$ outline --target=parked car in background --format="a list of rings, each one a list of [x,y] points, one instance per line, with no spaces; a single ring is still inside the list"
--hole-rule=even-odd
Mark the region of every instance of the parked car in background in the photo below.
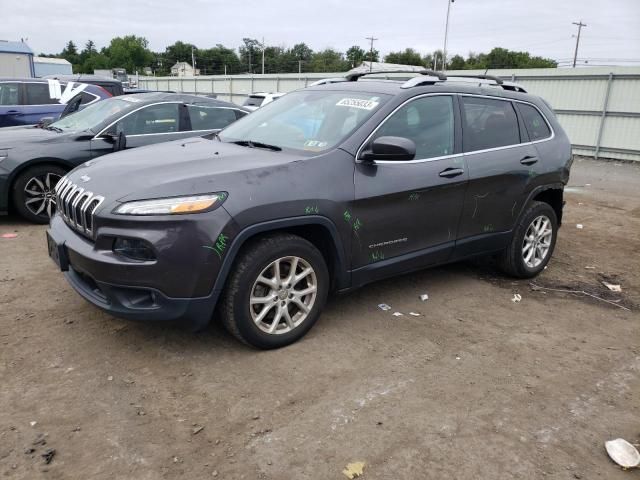
[[[48,79],[55,79],[63,82],[78,82],[100,86],[106,90],[113,96],[121,95],[125,93],[125,87],[121,81],[115,78],[106,77],[98,75],[84,74],[75,74],[71,75],[53,75],[44,77]]]
[[[248,113],[245,109],[234,104],[192,95],[161,93],[148,93],[115,97],[97,103],[42,128],[32,127],[14,127],[0,130],[0,213],[6,213],[11,206],[24,218],[37,223],[46,223],[55,209],[53,190],[57,182],[66,172],[88,160],[119,150],[216,132]]]
[[[252,111],[257,110],[257,109],[270,103],[285,95],[285,93],[278,92],[272,93],[260,92],[250,94],[243,104],[244,107]]]
[[[114,155],[79,167],[60,181],[56,194],[58,209],[48,231],[49,252],[75,290],[91,303],[116,316],[141,320],[175,320],[202,327],[216,314],[231,333],[241,341],[259,348],[276,348],[290,344],[306,334],[319,317],[329,291],[346,291],[384,278],[479,255],[496,255],[505,272],[517,278],[531,278],[542,271],[551,258],[562,217],[564,187],[568,181],[572,158],[570,142],[551,109],[540,98],[494,77],[454,78],[426,70],[410,80],[357,80],[365,74],[351,75],[339,82],[298,90],[246,116],[214,136],[164,144]]]
[[[0,127],[4,127],[37,124],[46,118],[52,121],[79,109],[83,107],[111,97],[110,93],[100,87],[81,83],[31,78],[25,79],[0,78]],[[71,101],[72,107],[66,108]]]

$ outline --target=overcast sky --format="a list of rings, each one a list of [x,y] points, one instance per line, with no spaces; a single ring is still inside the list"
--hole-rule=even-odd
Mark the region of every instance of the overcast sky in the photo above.
[[[28,38],[28,43],[36,53],[58,53],[70,39],[80,47],[90,38],[100,47],[105,46],[112,37],[133,34],[147,38],[153,51],[160,51],[177,40],[193,43],[201,49],[220,44],[237,49],[243,37],[264,38],[267,44],[289,46],[302,41],[315,50],[332,47],[342,51],[355,44],[368,49],[367,36],[379,37],[374,46],[383,54],[411,46],[423,53],[442,48],[447,0],[369,0],[363,1],[315,0],[311,1],[293,0],[109,0],[0,0],[2,15],[0,39],[13,40]],[[573,55],[576,28],[571,22],[581,20],[588,25],[582,32],[579,56],[600,64],[619,63],[605,59],[623,59],[640,61],[640,0],[455,0],[451,8],[449,39],[449,54],[487,51],[496,46],[526,51],[558,60],[570,59]]]

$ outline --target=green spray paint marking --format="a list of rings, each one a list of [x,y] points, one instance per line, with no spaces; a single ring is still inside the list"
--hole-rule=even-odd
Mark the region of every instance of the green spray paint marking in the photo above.
[[[203,245],[202,247],[212,250],[218,255],[220,259],[221,259],[227,247],[227,241],[229,237],[221,233],[217,238],[214,247]]]
[[[304,213],[307,214],[318,214],[319,212],[319,207],[316,205],[312,206],[306,206],[304,210]]]
[[[415,201],[419,200],[420,196],[420,194],[418,193],[413,193],[409,195],[408,200],[411,201]]]
[[[492,224],[488,224],[483,227],[483,231],[486,232],[490,232],[494,231],[494,228]]]
[[[343,212],[343,216],[344,220],[348,223],[351,223],[351,213],[347,210],[345,210],[344,214]]]
[[[357,218],[356,218],[353,224],[353,230],[357,232],[362,226],[362,222]]]
[[[371,261],[374,262],[380,261],[385,259],[385,257],[384,253],[378,250],[377,250],[371,253]]]

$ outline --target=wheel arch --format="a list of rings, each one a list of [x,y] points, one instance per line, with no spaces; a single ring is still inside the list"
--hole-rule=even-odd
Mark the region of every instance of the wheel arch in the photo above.
[[[41,157],[32,159],[17,166],[10,174],[8,178],[6,191],[3,193],[6,195],[5,202],[8,210],[13,208],[13,196],[12,194],[15,182],[22,173],[28,169],[36,166],[47,165],[54,165],[63,168],[68,172],[76,166],[62,159],[54,157]]]
[[[563,195],[564,186],[560,183],[556,184],[551,184],[538,187],[530,192],[526,202],[523,205],[520,215],[525,211],[528,205],[533,201],[538,201],[549,204],[553,209],[556,215],[558,226],[561,226],[564,202]]]
[[[235,237],[224,260],[214,284],[213,293],[215,297],[223,290],[232,267],[242,249],[252,240],[266,234],[281,232],[294,234],[304,238],[318,248],[325,258],[330,275],[333,289],[341,289],[349,286],[349,273],[346,267],[346,257],[341,239],[334,223],[326,217],[320,216],[304,216],[263,222],[246,227]]]

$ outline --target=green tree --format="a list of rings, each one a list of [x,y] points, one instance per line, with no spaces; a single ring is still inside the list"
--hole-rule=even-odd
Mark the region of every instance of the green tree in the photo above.
[[[227,74],[240,73],[242,70],[239,57],[234,50],[227,48],[218,43],[215,47],[208,49],[199,49],[196,51],[197,63],[203,75],[218,75],[225,74],[225,65]]]
[[[349,62],[345,60],[341,52],[339,52],[331,48],[327,48],[327,49],[314,53],[311,62],[311,70],[314,72],[338,72],[347,71],[350,67]]]
[[[116,37],[111,40],[110,45],[102,52],[109,58],[110,68],[124,68],[130,75],[136,71],[142,71],[144,67],[151,66],[154,62],[155,58],[152,52],[148,48],[148,41],[143,37],[138,37],[134,35],[129,35],[124,37]]]
[[[60,54],[59,57],[65,59],[71,63],[73,67],[73,71],[75,72],[79,71],[81,60],[80,56],[78,53],[77,48],[74,42],[70,40]]]
[[[249,38],[243,38],[243,45],[239,49],[240,59],[241,63],[244,67],[246,72],[254,73],[260,71],[258,67],[261,63],[262,45],[258,40]]]
[[[176,63],[179,62],[185,62],[192,63],[192,51],[196,49],[195,45],[180,41],[176,41],[173,45],[166,47],[163,57],[163,64],[167,62],[166,68],[168,69]]]
[[[365,57],[366,53],[360,46],[354,45],[347,50],[345,56],[349,62],[352,68],[359,66],[364,60],[368,60],[368,57]]]
[[[423,60],[421,56],[418,52],[411,48],[407,48],[403,51],[397,52],[391,52],[385,56],[384,60],[386,63],[390,63],[406,65],[424,66]]]
[[[465,68],[465,60],[462,56],[458,55],[454,55],[454,56],[447,60],[447,68],[453,70],[461,70]]]

